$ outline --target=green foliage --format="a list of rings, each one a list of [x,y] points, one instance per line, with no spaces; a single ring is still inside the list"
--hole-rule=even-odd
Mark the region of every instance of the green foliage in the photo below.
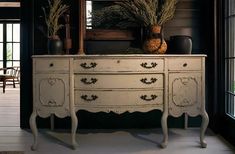
[[[235,80],[233,83],[233,88],[232,86],[233,89],[232,90],[235,94]]]
[[[12,46],[7,45],[7,50],[6,55],[7,53],[6,58],[8,60],[12,60],[12,47],[11,49]]]

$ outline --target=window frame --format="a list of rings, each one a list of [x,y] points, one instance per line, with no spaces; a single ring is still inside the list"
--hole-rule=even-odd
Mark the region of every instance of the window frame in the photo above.
[[[20,42],[17,42],[13,41],[13,27],[12,30],[12,41],[7,41],[7,24],[13,24],[11,25],[17,24],[21,25],[20,22],[20,20],[2,20],[1,19],[0,24],[3,24],[3,42],[0,42],[1,43],[3,44],[3,59],[0,59],[0,63],[2,63],[3,68],[9,67],[7,65],[8,62],[11,62],[11,66],[14,66],[14,62],[18,62],[20,67],[20,53],[19,54],[19,59],[17,60],[15,60],[13,55],[14,53],[13,48],[13,44],[18,43],[19,45],[19,52],[20,52],[20,48],[21,40],[18,41]],[[12,56],[11,60],[7,60],[7,44],[10,43],[12,44]]]
[[[226,115],[235,120],[235,104],[234,106],[235,94],[234,87],[235,86],[231,87],[235,82],[235,74],[234,76],[235,70],[235,36],[234,38],[235,29],[233,24],[235,24],[235,9],[234,9],[232,14],[230,14],[231,8],[230,2],[233,2],[235,6],[235,4],[233,0],[225,0],[225,7],[224,11],[225,15],[224,20],[224,30],[225,36],[224,34],[225,40],[225,56],[224,61],[225,69],[224,73],[225,73],[225,111],[224,111]],[[233,79],[233,83],[231,83],[232,81]],[[230,71],[233,70],[233,72]]]

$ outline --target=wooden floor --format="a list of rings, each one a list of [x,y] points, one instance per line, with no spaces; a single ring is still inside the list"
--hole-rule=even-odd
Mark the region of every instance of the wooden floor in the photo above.
[[[235,149],[221,137],[208,130],[206,134],[206,140],[208,144],[208,147],[204,149],[200,148],[199,139],[199,128],[190,128],[186,130],[182,129],[169,129],[169,146],[165,149],[161,149],[159,145],[162,139],[162,133],[161,129],[144,129],[138,130],[134,129],[128,130],[78,130],[77,137],[76,137],[79,145],[76,150],[70,149],[70,135],[68,131],[64,130],[54,132],[49,130],[39,130],[39,143],[37,151],[31,151],[29,146],[33,143],[33,138],[30,130],[23,130],[19,128],[19,89],[7,88],[5,94],[0,93],[0,151],[23,151],[27,154],[54,154],[52,153],[61,154],[235,154]]]
[[[10,85],[9,84],[6,88],[6,92],[4,94],[2,91],[2,87],[0,87],[0,127],[19,127],[20,125],[20,102],[19,85],[17,84],[16,86],[18,87],[14,88]]]

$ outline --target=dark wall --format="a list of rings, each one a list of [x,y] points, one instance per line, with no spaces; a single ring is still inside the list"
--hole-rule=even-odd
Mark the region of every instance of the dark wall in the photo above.
[[[29,117],[31,113],[32,109],[32,62],[31,57],[33,54],[34,43],[33,40],[34,36],[33,29],[34,29],[33,22],[33,11],[32,7],[33,5],[33,0],[31,1],[25,0],[21,0],[21,53],[20,57],[21,61],[20,65],[21,69],[21,81],[20,102],[20,124],[21,128],[29,128]]]
[[[205,40],[208,34],[206,33],[207,27],[207,21],[211,19],[207,15],[208,11],[213,11],[212,9],[213,5],[209,4],[207,6],[208,0],[179,0],[176,10],[174,18],[168,22],[164,26],[164,38],[169,42],[168,47],[170,43],[169,41],[171,36],[178,35],[186,35],[192,37],[193,46],[192,53],[206,53],[207,45]],[[124,44],[120,46],[120,42],[116,41],[117,42],[111,41],[103,41],[105,40],[99,41],[95,40],[92,41],[88,40],[86,46],[88,54],[96,54],[97,50],[102,53],[109,53],[114,53],[121,52],[126,53],[122,50],[126,50],[130,47],[134,48],[142,46],[139,38],[140,36],[140,32],[138,30],[134,32],[135,34],[136,40],[130,41],[120,41]],[[168,51],[165,53],[175,53],[173,49],[168,48]],[[116,47],[113,50],[112,47]],[[106,47],[108,49],[105,51]],[[102,44],[106,44],[105,46]]]
[[[170,36],[177,35],[187,35],[192,37],[193,46],[192,53],[205,53],[206,46],[205,41],[205,37],[204,31],[205,33],[205,27],[208,25],[203,24],[205,19],[207,18],[205,15],[206,9],[210,9],[211,6],[204,7],[208,0],[179,0],[175,14],[174,18],[167,23],[166,23],[164,31],[165,37],[168,41],[170,38]]]
[[[0,7],[0,18],[1,20],[6,19],[20,19],[20,8],[18,7]]]
[[[42,8],[43,7],[47,9],[46,6],[48,6],[48,0],[34,0],[34,6],[33,4],[34,14],[34,22],[33,20],[34,26],[34,35],[35,33],[34,42],[34,50],[35,54],[47,54],[47,31],[44,18],[44,14]],[[76,53],[78,48],[78,4],[78,0],[65,0],[66,4],[69,5],[70,9],[69,8],[70,20],[70,24],[72,43],[72,48],[70,51],[70,53]],[[63,26],[62,29],[59,30],[59,35],[61,40],[63,40],[65,37],[65,29]],[[60,21],[63,25],[64,22],[64,19],[62,18],[61,17]]]
[[[21,96],[21,128],[29,128],[28,122],[32,107],[32,69],[31,54],[46,54],[47,39],[39,27],[43,24],[41,6],[45,4],[47,0],[22,0],[21,5],[22,12],[21,15],[22,32],[21,63],[22,73]],[[213,33],[207,33],[212,31],[213,23],[210,18],[213,18],[213,2],[209,0],[180,0],[174,19],[165,25],[165,29],[164,31],[166,39],[173,35],[188,35],[193,37],[193,53],[202,53],[210,55],[207,59],[212,59],[213,48],[211,45],[213,38]],[[160,127],[161,112],[156,110],[146,113],[126,113],[119,115],[112,113],[91,113],[84,111],[78,111],[79,128],[141,128]],[[76,53],[78,48],[77,44],[78,16],[78,9],[77,0],[70,0],[66,2],[71,4],[71,27],[73,43],[73,47],[70,53]],[[168,123],[170,127],[183,127],[183,118],[174,119],[170,117]],[[70,118],[60,120],[56,119],[56,127],[64,128],[70,127]],[[201,120],[197,116],[197,118],[190,119],[189,126],[199,126]],[[39,119],[39,127],[49,127],[49,119]],[[114,42],[113,48],[115,48],[115,40]],[[214,96],[211,92],[209,96]],[[211,82],[207,85],[212,86]],[[212,100],[207,98],[208,102]],[[61,36],[63,36],[63,32],[61,32]],[[211,64],[208,69],[211,69]],[[208,88],[207,92],[211,90]],[[207,75],[207,81],[209,78]]]

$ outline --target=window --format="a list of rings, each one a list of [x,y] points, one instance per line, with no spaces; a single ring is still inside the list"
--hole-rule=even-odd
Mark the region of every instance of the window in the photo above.
[[[225,54],[225,69],[226,85],[225,83],[226,91],[225,95],[226,101],[226,113],[230,116],[234,118],[235,118],[235,47],[234,49],[235,45],[235,1],[233,0],[227,0],[224,7],[229,9],[225,9]]]
[[[20,66],[20,25],[19,23],[15,23],[3,22],[5,23],[0,23],[0,68],[4,67],[19,66]]]

